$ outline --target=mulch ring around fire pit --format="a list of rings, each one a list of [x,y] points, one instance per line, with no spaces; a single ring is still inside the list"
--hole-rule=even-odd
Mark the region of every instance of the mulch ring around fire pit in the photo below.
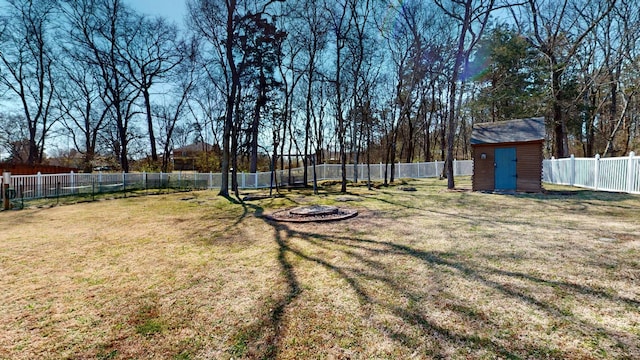
[[[354,209],[344,208],[339,208],[334,206],[322,205],[313,205],[309,206],[303,206],[287,209],[277,211],[271,214],[265,214],[264,216],[268,219],[280,222],[294,222],[298,223],[335,221],[347,219],[357,216],[358,211]]]

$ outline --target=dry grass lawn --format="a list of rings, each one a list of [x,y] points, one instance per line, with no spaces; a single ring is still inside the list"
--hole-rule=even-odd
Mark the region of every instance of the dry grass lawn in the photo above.
[[[446,191],[444,180],[411,181],[417,192],[406,192],[392,187],[369,191],[361,187],[350,189],[352,202],[337,202],[343,195],[327,188],[317,197],[306,191],[283,191],[284,197],[237,203],[208,191],[128,198],[0,213],[0,359],[180,359],[281,358],[362,359],[441,358],[464,359],[573,359],[640,358],[640,197],[552,187],[549,194],[503,195]],[[261,215],[298,204],[333,204],[358,208],[360,216],[343,222],[315,224],[270,223]],[[457,179],[462,187],[469,187],[469,178]]]

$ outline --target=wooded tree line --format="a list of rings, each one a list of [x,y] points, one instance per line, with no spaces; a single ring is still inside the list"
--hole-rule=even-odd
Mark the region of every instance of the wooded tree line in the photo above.
[[[97,156],[112,158],[123,171],[130,171],[132,159],[150,169],[171,170],[171,150],[195,142],[211,143],[221,149],[219,159],[202,164],[204,169],[223,173],[221,195],[238,186],[226,183],[229,173],[285,168],[297,158],[305,165],[332,161],[342,165],[344,191],[349,164],[445,160],[450,188],[454,186],[451,158],[469,158],[471,127],[475,123],[545,115],[548,133],[547,156],[624,155],[639,145],[640,9],[632,0],[187,0],[188,14],[183,25],[137,13],[121,0],[0,0],[0,145],[12,160],[32,164],[46,162],[48,157],[81,154],[84,169],[90,172]]]

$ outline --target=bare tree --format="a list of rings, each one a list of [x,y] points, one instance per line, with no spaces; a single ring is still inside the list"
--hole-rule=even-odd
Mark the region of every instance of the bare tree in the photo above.
[[[51,129],[57,119],[53,113],[54,109],[55,80],[54,69],[56,56],[52,32],[53,20],[56,8],[56,0],[6,0],[7,6],[5,14],[1,19],[5,26],[0,36],[0,81],[9,91],[19,104],[24,117],[28,132],[28,155],[26,162],[32,165],[43,161],[46,140]]]
[[[316,102],[321,88],[320,60],[327,44],[328,24],[324,21],[322,11],[313,1],[303,1],[296,9],[295,15],[299,22],[292,25],[292,40],[302,44],[300,73],[303,77],[305,87],[304,92],[304,103],[305,135],[304,145],[305,165],[304,182],[308,180],[306,157],[311,154],[313,170],[315,173],[315,165],[323,160],[322,152],[323,142],[323,119],[319,115],[319,110],[316,105],[322,106],[320,101]],[[314,190],[317,194],[316,178],[314,175]]]
[[[635,72],[634,64],[637,70],[637,47],[640,36],[640,28],[637,24],[640,19],[640,13],[635,5],[625,0],[619,0],[618,5],[606,16],[599,23],[589,37],[595,40],[600,51],[592,56],[593,62],[602,59],[602,63],[597,68],[602,76],[597,76],[593,78],[602,81],[596,86],[602,89],[600,98],[599,105],[605,105],[598,108],[604,112],[598,115],[600,125],[597,129],[605,144],[602,152],[604,156],[611,156],[617,154],[626,154],[628,141],[621,139],[624,132],[628,134],[629,125],[633,122],[629,114],[632,108],[634,100],[640,92],[638,88],[629,78],[628,74]]]
[[[198,80],[197,61],[197,57],[198,45],[196,40],[192,38],[192,41],[183,43],[178,50],[184,55],[184,60],[177,64],[169,76],[173,79],[174,87],[171,92],[169,98],[169,104],[158,106],[154,113],[158,123],[161,135],[160,142],[163,148],[162,155],[161,171],[166,172],[169,170],[169,163],[174,142],[174,132],[180,120],[186,118],[189,108],[189,101],[192,97]]]
[[[463,70],[463,65],[468,63],[470,53],[481,37],[488,22],[492,11],[494,10],[495,0],[482,0],[478,1],[470,0],[448,0],[446,4],[443,0],[435,0],[436,4],[443,10],[445,14],[455,21],[459,23],[460,29],[457,42],[450,79],[449,92],[449,104],[447,133],[446,140],[447,152],[445,173],[447,178],[447,186],[449,190],[455,188],[454,171],[453,167],[454,153],[454,145],[458,122],[457,119],[456,100],[458,95],[458,83],[460,79],[460,75]]]
[[[5,112],[1,112],[0,115],[0,161],[7,160],[18,163],[26,163],[29,151],[28,141],[25,141],[28,137],[24,126],[20,126],[25,122],[21,115]],[[4,155],[6,158],[2,158]]]
[[[108,110],[109,118],[113,125],[113,131],[105,132],[104,134],[118,159],[123,171],[129,172],[129,144],[134,138],[133,126],[134,116],[138,113],[136,102],[140,94],[140,90],[130,84],[128,77],[128,62],[133,60],[124,56],[127,43],[131,42],[131,37],[139,31],[140,23],[131,10],[122,4],[121,0],[81,0],[75,1],[67,0],[63,8],[71,29],[70,40],[78,50],[84,53],[85,64],[94,68],[100,79],[100,84],[104,87],[99,91]]]
[[[353,163],[353,181],[358,182],[358,170],[365,134],[366,123],[371,120],[371,90],[379,74],[379,63],[376,64],[376,57],[379,50],[375,45],[376,33],[373,19],[375,15],[373,8],[374,2],[367,0],[350,0],[349,5],[352,16],[352,23],[351,40],[347,44],[347,53],[352,61],[347,63],[346,72],[349,79],[347,83],[352,85],[346,89],[350,92],[348,106],[349,104],[347,127],[349,132],[351,159]]]
[[[323,5],[326,14],[334,44],[333,65],[333,74],[329,75],[334,93],[334,112],[336,120],[336,132],[339,150],[339,156],[341,167],[341,192],[346,192],[347,178],[346,164],[347,160],[345,106],[346,97],[344,93],[345,91],[345,81],[343,73],[344,68],[348,60],[345,55],[345,51],[351,30],[352,22],[352,14],[347,0],[342,1],[325,1]]]
[[[138,24],[129,35],[125,42],[124,48],[119,50],[123,58],[128,59],[125,63],[127,67],[126,80],[139,90],[143,98],[152,162],[156,163],[158,159],[157,145],[153,121],[151,95],[150,90],[158,81],[162,81],[164,77],[183,60],[184,56],[179,49],[178,31],[175,25],[170,24],[164,18],[155,18],[151,19],[141,16],[133,19]]]
[[[221,188],[219,194],[223,196],[229,196],[229,171],[231,170],[233,190],[238,194],[236,179],[237,166],[230,165],[237,162],[237,126],[240,119],[243,69],[247,54],[240,51],[239,45],[243,41],[239,36],[242,32],[242,25],[250,18],[266,13],[270,5],[277,0],[258,1],[242,0],[190,0],[188,4],[192,28],[208,41],[212,65],[208,70],[211,79],[222,84],[217,86],[220,92],[224,94],[226,106],[222,141],[223,145],[221,167]]]
[[[71,49],[65,49],[65,62],[62,67],[65,76],[58,87],[57,96],[59,106],[63,114],[63,123],[67,130],[76,150],[83,155],[83,164],[84,172],[91,172],[98,144],[98,138],[105,125],[106,119],[109,114],[109,110],[99,92],[104,87],[100,83],[99,75],[82,60],[82,53],[78,54]]]
[[[442,63],[430,56],[439,41],[450,40],[431,30],[435,25],[430,10],[424,3],[416,2],[408,4],[402,4],[398,2],[390,10],[399,25],[390,29],[388,24],[378,22],[378,27],[387,46],[389,69],[393,71],[393,76],[387,75],[388,80],[394,83],[387,85],[394,90],[387,92],[393,96],[389,99],[391,113],[385,113],[383,118],[387,127],[385,163],[390,166],[390,181],[393,182],[395,177],[395,160],[404,153],[409,162],[413,157],[417,128],[416,121],[422,94],[421,90],[427,78],[429,68],[435,64]],[[398,144],[403,132],[405,132],[400,150]],[[385,184],[388,179],[385,174]]]

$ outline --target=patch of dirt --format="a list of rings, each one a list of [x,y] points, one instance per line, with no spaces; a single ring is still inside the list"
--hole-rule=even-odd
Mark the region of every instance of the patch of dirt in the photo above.
[[[558,196],[574,196],[578,194],[578,191],[563,191],[547,190],[543,190],[543,194],[547,195]]]
[[[250,201],[266,199],[271,197],[270,195],[266,194],[251,194],[244,196],[242,199],[242,201]]]
[[[442,191],[446,192],[457,193],[468,192],[472,192],[472,190],[467,188],[455,188],[453,189],[446,189]]]
[[[398,189],[403,191],[414,192],[418,190],[415,187],[411,186],[399,186]]]
[[[343,202],[350,202],[354,201],[357,202],[362,201],[362,199],[357,197],[351,196],[342,196],[337,198],[336,197],[336,201]]]

